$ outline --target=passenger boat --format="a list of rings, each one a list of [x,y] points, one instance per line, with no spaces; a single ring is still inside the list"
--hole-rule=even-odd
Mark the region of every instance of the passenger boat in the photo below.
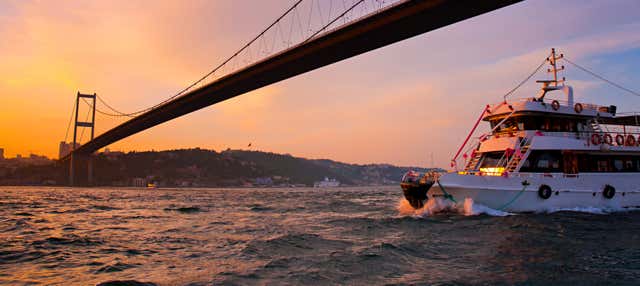
[[[340,182],[335,179],[329,179],[328,177],[324,177],[324,180],[314,182],[314,188],[336,187],[340,186]]]
[[[584,208],[613,209],[637,208],[640,204],[640,114],[620,114],[614,105],[604,106],[575,101],[572,87],[565,84],[564,78],[559,81],[557,73],[565,68],[558,68],[557,62],[565,57],[552,49],[551,55],[546,59],[554,79],[538,81],[543,86],[537,96],[520,100],[506,101],[486,106],[477,122],[452,160],[452,171],[441,175],[408,173],[404,177],[401,184],[405,197],[414,208],[422,208],[426,200],[438,198],[456,203],[470,200],[494,209],[512,212],[534,212],[560,210],[572,210]],[[490,123],[490,131],[480,136],[473,136],[481,120]],[[553,93],[563,95],[564,99],[551,99]],[[463,167],[458,168],[458,161],[464,162]]]

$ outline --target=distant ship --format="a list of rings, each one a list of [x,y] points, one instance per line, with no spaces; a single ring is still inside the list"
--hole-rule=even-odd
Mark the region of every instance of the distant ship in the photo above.
[[[332,187],[336,187],[340,186],[340,182],[335,179],[330,179],[327,177],[325,177],[324,180],[320,181],[314,182],[314,186],[315,188]]]
[[[552,66],[549,70],[555,77],[551,80],[537,81],[543,85],[538,96],[508,102],[504,101],[494,105],[488,105],[452,161],[452,166],[456,171],[444,174],[408,172],[404,175],[401,185],[405,197],[414,208],[421,208],[427,200],[438,198],[458,203],[470,199],[474,202],[499,210],[521,212],[585,208],[618,209],[640,206],[640,113],[617,114],[616,106],[602,106],[574,101],[573,89],[562,80],[558,80],[557,72],[565,68],[556,66],[556,61],[564,57],[553,50],[546,61]],[[490,132],[478,137],[476,143],[467,144],[481,120],[490,122]],[[564,92],[565,100],[545,98],[550,92]],[[457,158],[462,152],[464,160],[464,168],[457,169]]]

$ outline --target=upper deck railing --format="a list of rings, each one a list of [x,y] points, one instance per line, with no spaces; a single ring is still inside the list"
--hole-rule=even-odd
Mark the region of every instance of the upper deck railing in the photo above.
[[[523,130],[517,131],[502,131],[489,135],[483,137],[484,139],[506,137],[520,137],[539,136],[560,137],[564,138],[585,139],[589,139],[595,134],[603,136],[608,134],[614,137],[618,135],[626,136],[629,135],[640,136],[640,128],[636,129],[630,130],[614,130],[592,131],[589,130],[585,131],[564,131],[560,132],[556,131]]]
[[[584,110],[588,110],[608,112],[610,106],[606,106],[589,103],[580,102],[574,101],[572,106],[569,101],[560,99],[549,98],[545,98],[541,101],[535,98],[521,98],[517,99],[511,100],[511,104],[516,102],[520,103],[533,102],[542,102],[545,104],[551,104],[556,101],[562,106],[566,107],[575,108],[575,104],[580,104]]]
[[[587,103],[574,101],[572,106],[568,100],[549,98],[544,98],[543,101],[546,104],[552,104],[554,100],[555,101],[556,101],[561,105],[559,106],[564,106],[574,108],[576,104],[581,104],[584,110],[598,110],[602,108],[607,108],[610,106],[604,106],[591,103]],[[528,98],[524,98],[519,100],[523,102],[530,101],[528,102],[539,101],[532,98],[526,99]]]

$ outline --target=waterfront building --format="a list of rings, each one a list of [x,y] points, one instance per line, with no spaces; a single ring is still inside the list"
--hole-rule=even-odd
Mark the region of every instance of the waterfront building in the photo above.
[[[135,187],[145,187],[146,185],[146,180],[143,178],[136,177],[138,178],[132,178],[132,185]]]
[[[68,143],[63,141],[59,143],[59,159],[60,159],[68,155],[71,151],[80,146],[80,144],[79,143],[75,143],[75,147],[74,149],[74,144],[71,142]]]

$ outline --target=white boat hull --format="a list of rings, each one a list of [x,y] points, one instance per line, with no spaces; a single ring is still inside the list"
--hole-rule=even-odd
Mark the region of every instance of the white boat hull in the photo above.
[[[614,173],[582,174],[574,176],[566,176],[562,174],[536,174],[526,173],[512,174],[508,177],[494,176],[461,175],[454,173],[449,173],[440,177],[439,183],[443,186],[434,185],[428,193],[429,198],[438,197],[445,197],[442,189],[453,197],[454,201],[461,202],[468,198],[472,199],[474,203],[478,203],[497,210],[512,212],[543,212],[548,211],[596,208],[606,210],[617,210],[640,207],[640,175],[636,173]],[[547,199],[543,199],[538,192],[541,185],[548,185],[551,189],[553,194]],[[606,198],[603,194],[603,189],[607,184],[615,188],[615,195],[611,198]],[[529,186],[522,185],[525,180]]]

